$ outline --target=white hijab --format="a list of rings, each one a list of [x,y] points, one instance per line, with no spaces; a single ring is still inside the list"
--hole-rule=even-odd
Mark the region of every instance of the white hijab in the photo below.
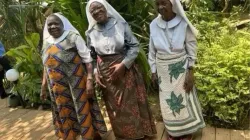
[[[108,16],[111,17],[116,18],[114,19],[126,22],[124,18],[105,0],[89,0],[88,4],[87,2],[86,10],[87,18],[89,23],[88,30],[89,30],[97,23],[92,16],[89,11],[90,9],[90,5],[94,2],[98,2],[102,4],[105,8],[107,11]]]
[[[198,35],[198,31],[192,24],[187,17],[184,10],[182,5],[180,1],[181,0],[170,0],[170,3],[171,1],[173,7],[172,8],[173,12],[180,16],[186,21],[194,35],[196,36]]]
[[[59,13],[54,13],[49,16],[54,15],[55,15],[62,21],[64,28],[64,32],[67,31],[67,32],[71,31],[76,33],[80,35],[80,34],[76,28],[70,23],[68,19],[61,14]],[[45,23],[45,26],[43,32],[43,40],[46,40],[50,38],[51,36],[48,31],[48,27],[47,23],[48,17]]]

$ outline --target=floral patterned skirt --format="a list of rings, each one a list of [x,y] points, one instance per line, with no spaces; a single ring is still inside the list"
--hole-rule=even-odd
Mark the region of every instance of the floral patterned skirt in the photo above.
[[[140,73],[135,63],[130,69],[126,69],[125,75],[119,77],[119,79],[112,83],[107,81],[108,77],[108,73],[110,66],[118,64],[122,61],[124,57],[120,55],[113,55],[111,56],[99,56],[97,61],[98,65],[98,72],[102,77],[101,81],[105,84],[106,88],[102,90],[103,98],[105,102],[107,110],[109,116],[113,131],[117,139],[122,139],[126,140],[131,139],[136,139],[143,138],[145,135],[150,136],[156,134],[156,130],[155,126],[148,103],[146,95],[146,91],[142,75]]]
[[[171,136],[177,137],[194,133],[199,129],[205,127],[204,118],[203,120],[201,108],[195,89],[194,87],[192,93],[186,93],[183,87],[186,75],[187,69],[188,60],[185,52],[174,55],[157,54],[157,59],[156,61],[160,92],[159,94],[161,110],[166,129]]]

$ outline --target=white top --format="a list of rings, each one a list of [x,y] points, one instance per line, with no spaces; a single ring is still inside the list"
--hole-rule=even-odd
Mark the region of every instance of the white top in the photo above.
[[[185,50],[186,50],[188,59],[189,61],[188,66],[193,66],[196,58],[197,48],[197,43],[195,35],[193,33],[185,20],[180,16],[176,15],[176,17],[172,19],[173,20],[167,22],[163,20],[161,16],[159,16],[153,20],[151,24],[150,25],[150,37],[149,52],[148,61],[151,68],[151,73],[156,73],[156,53],[164,54],[168,55],[169,54],[176,54],[180,53]]]
[[[113,18],[109,18],[108,22],[105,25],[95,24],[93,28],[87,32],[88,40],[88,46],[91,47],[91,46],[95,48],[96,53],[101,56],[107,55],[111,55],[120,54],[125,56],[122,62],[128,69],[131,67],[139,52],[139,43],[135,37],[134,36],[127,22],[117,20]]]
[[[79,54],[81,58],[83,63],[88,63],[92,62],[92,58],[90,54],[90,50],[86,45],[85,41],[83,39],[80,35],[78,35],[75,41],[75,43],[78,53]],[[64,31],[64,33],[58,38],[54,38],[51,36],[49,36],[46,40],[48,43],[52,44],[56,44],[60,42],[65,39],[67,35],[68,35],[70,31]]]

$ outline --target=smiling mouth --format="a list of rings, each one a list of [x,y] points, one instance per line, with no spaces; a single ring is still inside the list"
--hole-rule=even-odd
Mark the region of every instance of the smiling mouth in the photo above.
[[[59,33],[59,31],[57,30],[51,30],[52,33]]]
[[[101,13],[100,13],[96,16],[98,19],[102,18],[103,14]]]

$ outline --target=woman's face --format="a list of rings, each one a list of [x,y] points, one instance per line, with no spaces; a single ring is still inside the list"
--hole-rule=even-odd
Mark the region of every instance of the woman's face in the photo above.
[[[172,8],[172,2],[171,4],[170,0],[156,0],[156,7],[158,12],[165,18],[167,18],[173,13]]]
[[[92,16],[97,22],[98,23],[105,23],[108,19],[107,15],[107,11],[104,6],[105,5],[100,4],[102,3],[97,2],[93,2],[90,6],[89,11]]]
[[[63,27],[64,27],[62,22],[60,18],[54,15],[50,16],[49,16],[47,21],[48,31],[51,36],[55,38],[56,38],[60,37],[63,33]]]

